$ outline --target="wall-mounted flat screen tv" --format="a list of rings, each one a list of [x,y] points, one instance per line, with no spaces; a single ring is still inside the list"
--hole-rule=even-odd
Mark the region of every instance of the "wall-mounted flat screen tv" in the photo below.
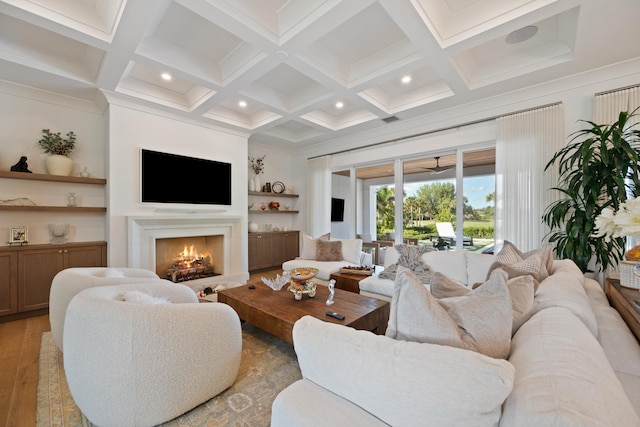
[[[333,198],[331,200],[331,222],[340,222],[344,221],[344,213],[345,199]]]
[[[231,205],[231,164],[207,159],[192,157],[141,149],[141,202],[153,204],[194,205]]]

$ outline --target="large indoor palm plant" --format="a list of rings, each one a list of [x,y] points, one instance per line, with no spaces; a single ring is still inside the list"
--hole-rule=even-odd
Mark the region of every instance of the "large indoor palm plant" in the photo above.
[[[558,257],[572,259],[584,273],[588,271],[590,260],[594,260],[599,268],[606,270],[609,265],[615,265],[624,255],[624,238],[605,239],[594,235],[597,217],[605,207],[610,207],[615,211],[627,198],[640,195],[640,180],[638,163],[640,156],[640,130],[634,129],[628,123],[637,110],[631,113],[622,111],[615,122],[611,124],[599,124],[589,121],[585,121],[590,127],[572,134],[570,142],[555,154],[546,166],[545,170],[556,164],[559,174],[558,186],[552,189],[562,192],[562,198],[548,206],[543,216],[543,220],[551,229],[549,241],[555,244],[555,250]]]

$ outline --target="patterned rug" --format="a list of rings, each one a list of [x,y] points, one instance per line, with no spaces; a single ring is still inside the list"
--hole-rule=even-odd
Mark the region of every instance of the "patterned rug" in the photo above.
[[[293,347],[283,341],[244,322],[242,327],[243,345],[240,369],[236,382],[227,390],[180,417],[163,424],[167,427],[232,426],[270,426],[271,405],[277,394],[290,384],[301,378],[300,372]],[[42,427],[49,426],[89,427],[93,426],[78,409],[70,394],[63,369],[63,357],[53,342],[50,331],[42,334],[39,364],[39,374],[37,412],[37,425]]]

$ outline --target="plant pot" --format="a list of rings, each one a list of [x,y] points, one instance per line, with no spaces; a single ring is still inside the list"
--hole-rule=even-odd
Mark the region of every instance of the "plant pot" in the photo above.
[[[45,163],[48,174],[55,175],[70,176],[72,172],[74,163],[73,160],[65,156],[59,155],[52,155],[46,158]]]

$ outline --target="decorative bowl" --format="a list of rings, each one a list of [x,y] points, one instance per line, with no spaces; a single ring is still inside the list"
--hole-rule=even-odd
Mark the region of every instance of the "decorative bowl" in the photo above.
[[[301,268],[296,268],[289,271],[290,283],[288,290],[293,293],[296,300],[301,300],[303,295],[306,294],[311,298],[315,297],[316,293],[316,283],[312,280],[317,274],[319,270],[315,268],[305,267]]]
[[[319,271],[317,268],[305,267],[301,267],[299,268],[295,268],[289,271],[289,275],[291,279],[298,282],[302,281],[306,281],[313,278],[317,275]]]

